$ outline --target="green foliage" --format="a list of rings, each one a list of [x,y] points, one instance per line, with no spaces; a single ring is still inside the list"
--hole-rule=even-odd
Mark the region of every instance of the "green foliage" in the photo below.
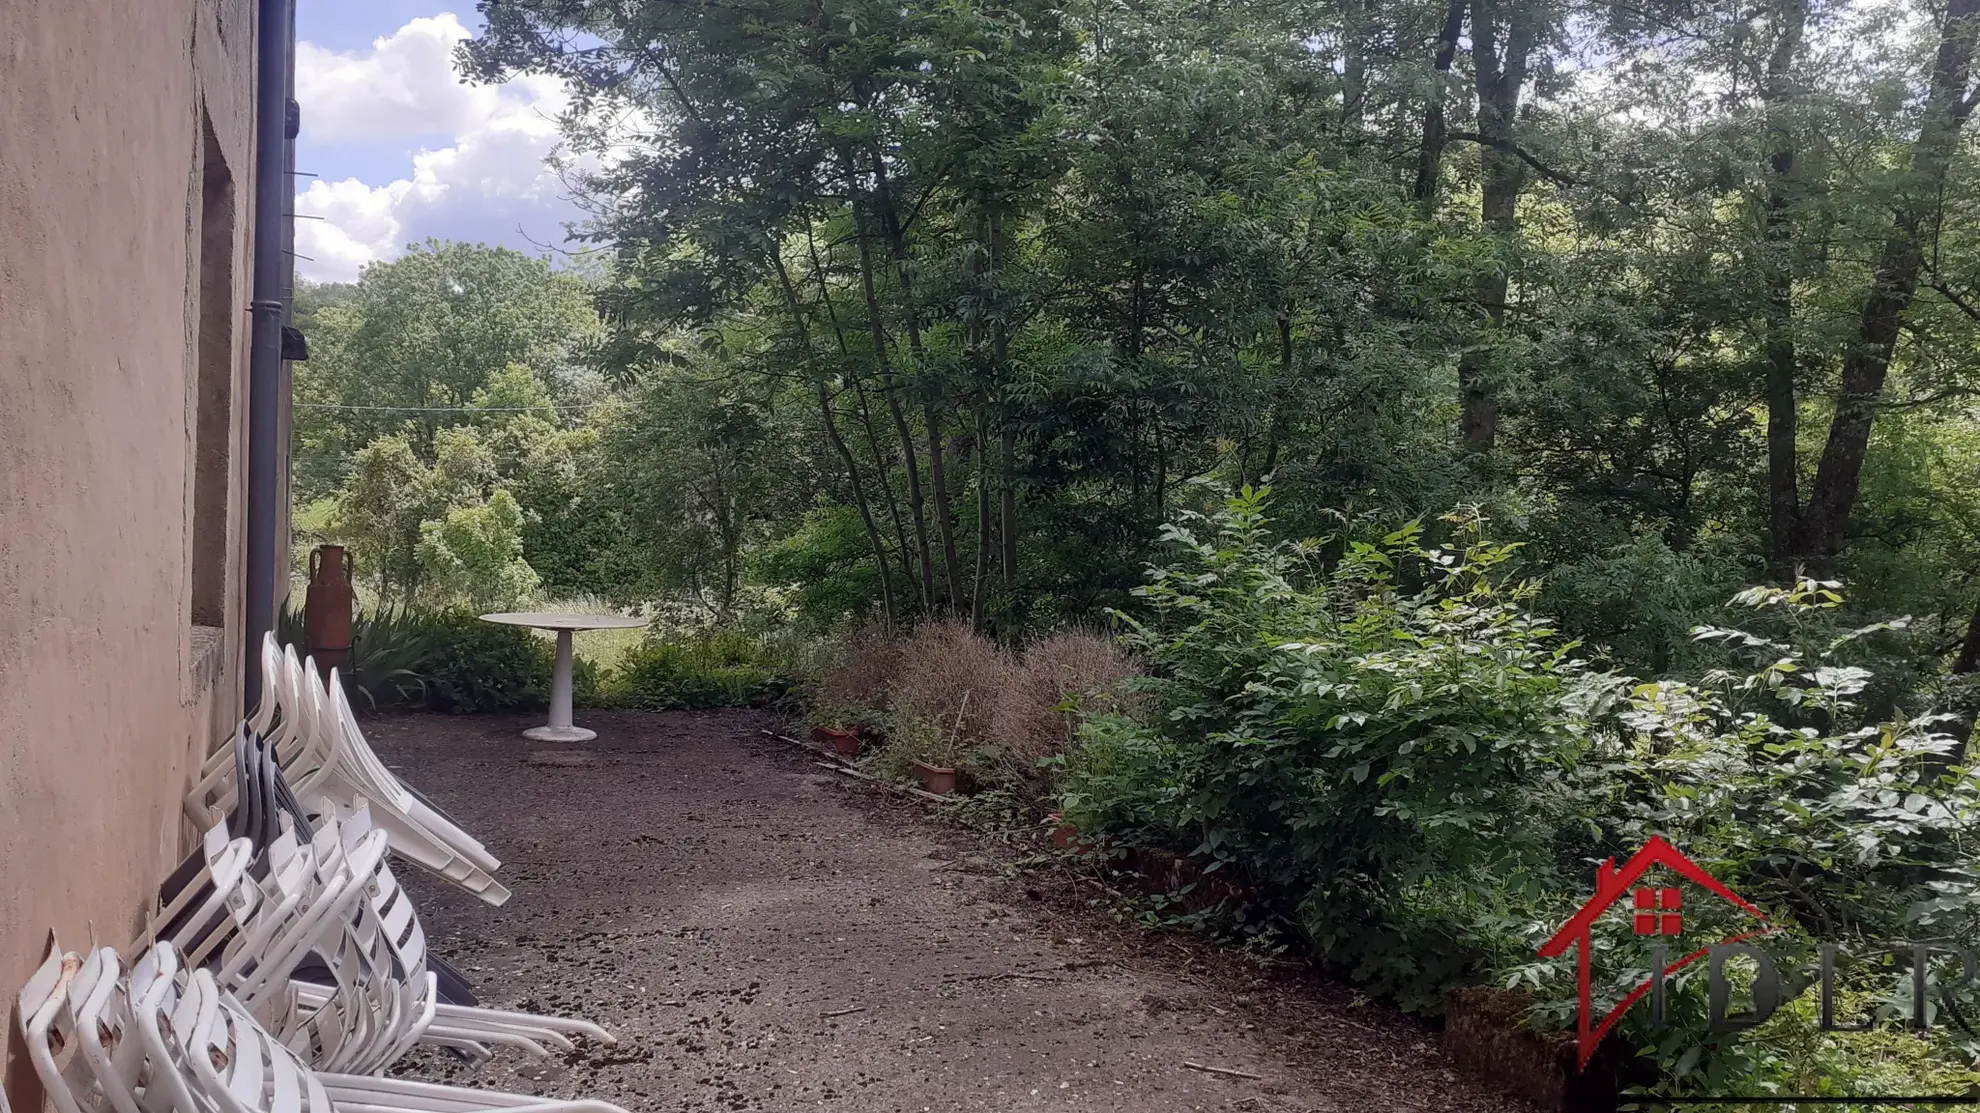
[[[529,413],[502,415],[556,422],[554,403],[580,402],[597,388],[578,358],[598,326],[583,282],[573,275],[553,271],[547,263],[504,248],[428,241],[395,261],[369,265],[354,286],[304,287],[298,291],[298,319],[311,338],[311,360],[296,365],[296,401],[314,406],[296,411],[296,483],[303,499],[323,497],[343,486],[355,455],[384,436],[403,436],[422,460],[432,461],[435,435],[444,428],[489,421],[468,411],[475,407],[524,407]],[[536,379],[539,391],[519,389],[517,371]]]
[[[461,713],[536,709],[546,705],[556,655],[551,642],[525,628],[484,622],[473,614],[456,612],[427,616],[422,623],[433,643],[433,651],[418,671],[424,683],[425,705],[430,709]]]
[[[411,708],[466,713],[533,709],[545,705],[554,663],[552,643],[524,628],[487,623],[474,614],[395,606],[363,609],[354,615],[352,653],[342,675],[355,708],[368,712]],[[279,639],[304,654],[301,610],[292,604],[284,610]],[[595,670],[578,668],[579,690],[596,687]]]
[[[788,675],[771,647],[761,638],[740,631],[716,629],[693,635],[653,638],[626,654],[613,674],[603,680],[598,698],[611,706],[644,710],[689,709],[763,706],[780,696],[789,686]]]
[[[479,80],[547,74],[573,91],[564,127],[610,261],[592,284],[510,251],[435,243],[298,301],[318,356],[298,369],[296,477],[311,533],[350,541],[374,597],[430,608],[577,593],[728,628],[965,630],[985,667],[831,711],[889,716],[899,753],[944,753],[1019,791],[1063,741],[1058,703],[1010,710],[1030,748],[994,747],[978,694],[1041,634],[1115,613],[1153,670],[1140,704],[1088,709],[1066,804],[1094,824],[1244,873],[1279,919],[1366,980],[1424,1007],[1449,982],[1518,967],[1531,932],[1586,886],[1589,863],[1654,829],[1676,833],[1797,919],[1851,933],[1964,915],[1964,772],[1923,713],[1980,703],[1980,440],[1972,396],[1980,377],[1980,163],[1969,156],[1975,19],[1966,4],[1690,3],[1643,11],[1480,0],[1456,6],[1465,49],[1440,60],[1450,6],[1425,0],[1056,5],[1043,0],[699,4],[503,0],[459,58]],[[764,662],[664,638],[592,686],[640,707],[751,700]],[[1781,1080],[1803,1068],[1700,1046],[1659,1050],[1675,1074]],[[1312,544],[1273,539],[1255,489],[1272,485],[1279,528]],[[1152,536],[1180,553],[1144,584]],[[1849,635],[1882,614],[1911,614],[1909,627]],[[1221,508],[1210,484],[1255,491]]]
[[[1536,993],[1535,1024],[1571,1026],[1575,1007],[1575,959],[1533,960],[1533,951],[1592,891],[1592,862],[1625,857],[1659,834],[1770,915],[1782,930],[1758,941],[1800,993],[1818,939],[1861,954],[1896,939],[1980,940],[1980,876],[1971,839],[1980,826],[1980,773],[1966,767],[1941,715],[1892,711],[1864,662],[1889,653],[1876,643],[1903,636],[1904,620],[1839,629],[1840,585],[1815,580],[1739,593],[1756,630],[1699,626],[1692,636],[1736,666],[1651,683],[1589,670],[1531,608],[1536,586],[1506,579],[1515,550],[1485,539],[1478,518],[1459,518],[1450,545],[1427,547],[1413,524],[1374,542],[1290,543],[1270,538],[1262,492],[1244,491],[1210,517],[1187,515],[1167,533],[1180,559],[1153,572],[1124,636],[1154,664],[1147,707],[1088,717],[1069,767],[1064,806],[1081,828],[1189,853],[1242,875],[1324,957],[1412,1008],[1434,1009],[1444,989],[1493,976]],[[1702,969],[1671,979],[1671,1025],[1654,1033],[1637,1010],[1622,1029],[1664,1068],[1666,1095],[1738,1091],[1846,1092],[1852,1081],[1919,1093],[1919,1080],[1964,1081],[1973,1050],[1943,1031],[1929,1056],[1907,1052],[1901,1072],[1877,1048],[1891,1033],[1815,1033],[1804,1001],[1741,1037],[1707,1032]],[[1625,916],[1601,921],[1595,936],[1598,1001],[1615,1001],[1645,976]],[[1867,1008],[1908,1009],[1908,970],[1849,970],[1845,990]],[[1686,937],[1718,938],[1749,927],[1730,906],[1686,903]]]
[[[867,556],[860,520],[853,510],[837,505],[813,509],[800,520],[787,537],[758,551],[752,571],[760,581],[790,590],[790,606],[800,628],[815,631],[840,630],[863,614],[878,589],[878,579]]]
[[[373,442],[356,454],[351,475],[333,503],[327,532],[350,547],[358,574],[373,579],[387,596],[409,590],[419,579],[417,548],[419,523],[427,510],[431,472],[415,455],[406,436],[390,435]]]
[[[402,608],[363,609],[353,616],[353,639],[349,662],[349,689],[355,705],[373,711],[391,707],[424,705],[428,692],[426,677],[441,648],[438,633],[428,619]]]
[[[1578,672],[1567,643],[1527,611],[1534,585],[1503,582],[1500,573],[1516,549],[1487,541],[1477,518],[1460,521],[1457,545],[1428,549],[1414,524],[1375,542],[1349,541],[1329,567],[1317,559],[1325,544],[1274,541],[1264,515],[1265,490],[1246,489],[1213,516],[1186,515],[1165,534],[1182,559],[1153,573],[1139,594],[1144,617],[1123,616],[1128,644],[1151,661],[1156,677],[1145,686],[1163,712],[1145,722],[1117,715],[1096,720],[1069,778],[1065,807],[1079,822],[1186,850],[1242,874],[1276,899],[1320,950],[1415,1007],[1431,1007],[1444,987],[1484,960],[1479,943],[1407,913],[1414,904],[1493,906],[1544,861],[1563,800],[1552,786],[1586,743],[1565,702]],[[1438,937],[1397,943],[1398,924]]]
[[[598,295],[610,323],[595,364],[630,401],[598,476],[651,475],[592,505],[633,543],[588,570],[591,591],[694,594],[723,609],[739,562],[816,623],[960,615],[1010,641],[1125,606],[1157,526],[1192,501],[1189,479],[1275,486],[1282,518],[1299,533],[1332,532],[1334,510],[1429,524],[1450,505],[1482,505],[1549,583],[1549,612],[1619,666],[1656,676],[1698,669],[1706,659],[1684,636],[1741,583],[1791,578],[1798,565],[1849,577],[1865,611],[1917,614],[1939,656],[1958,644],[1980,597],[1980,514],[1972,497],[1976,165],[1962,151],[1973,84],[1966,18],[1943,6],[1699,5],[1634,14],[1525,3],[1458,6],[1464,49],[1438,63],[1447,6],[1423,2],[1056,5],[1040,2],[736,7],[509,0],[460,55],[480,79],[552,74],[576,90],[567,136],[600,167],[579,185],[604,204],[592,234],[616,248]]]
[[[498,489],[480,506],[450,508],[440,520],[420,523],[421,537],[416,551],[427,590],[449,598],[464,598],[472,608],[489,612],[510,609],[534,594],[540,583],[536,573],[523,558],[522,510],[508,490]]]

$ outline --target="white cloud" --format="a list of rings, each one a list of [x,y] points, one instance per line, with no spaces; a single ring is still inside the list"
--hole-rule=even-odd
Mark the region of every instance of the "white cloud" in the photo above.
[[[524,77],[496,87],[460,85],[452,67],[451,50],[469,34],[452,14],[413,20],[363,53],[338,53],[299,43],[297,86],[308,136],[351,144],[367,140],[446,135],[446,144],[422,148],[413,156],[411,176],[372,186],[354,177],[317,179],[298,195],[296,212],[326,219],[297,222],[298,273],[313,280],[349,281],[365,263],[396,258],[408,243],[431,237],[484,241],[529,249],[531,243],[562,244],[564,224],[581,216],[562,178],[544,162],[559,144],[556,119],[568,104],[568,90],[553,77]]]
[[[341,53],[303,42],[297,44],[296,94],[312,136],[328,140],[459,133],[492,113],[499,93],[492,87],[463,84],[452,67],[452,50],[472,35],[451,12],[437,15],[413,20],[389,36],[376,39],[367,53]]]

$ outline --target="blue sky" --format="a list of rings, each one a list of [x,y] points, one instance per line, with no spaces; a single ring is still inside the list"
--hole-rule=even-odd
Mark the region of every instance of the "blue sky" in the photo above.
[[[555,119],[567,100],[560,82],[534,77],[495,87],[463,85],[451,68],[451,49],[481,26],[471,0],[299,0],[297,98],[303,108],[297,167],[318,177],[298,179],[297,212],[326,219],[298,221],[299,274],[318,281],[349,281],[365,263],[396,258],[408,244],[432,237],[495,243],[541,254],[539,244],[564,245],[563,224],[579,218],[567,186],[543,160],[558,146]]]

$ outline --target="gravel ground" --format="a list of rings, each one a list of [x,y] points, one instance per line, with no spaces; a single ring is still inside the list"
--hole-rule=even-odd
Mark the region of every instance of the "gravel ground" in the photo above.
[[[1121,926],[1086,886],[1060,871],[1015,868],[1035,847],[1010,847],[930,817],[926,807],[817,767],[800,750],[760,734],[777,723],[758,713],[588,713],[598,741],[553,747],[519,737],[533,719],[507,716],[385,718],[367,731],[383,757],[500,856],[513,900],[494,909],[405,866],[433,947],[465,971],[489,1005],[587,1016],[618,1034],[617,1047],[585,1047],[549,1064],[506,1052],[480,1068],[422,1051],[407,1073],[535,1094],[600,1097],[636,1110],[1077,1110],[1434,1111],[1524,1109],[1457,1076],[1425,1027],[1294,965],[1267,966],[1193,936]]]

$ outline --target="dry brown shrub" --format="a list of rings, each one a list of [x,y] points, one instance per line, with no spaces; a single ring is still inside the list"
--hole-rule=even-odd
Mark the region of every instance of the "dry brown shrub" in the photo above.
[[[857,717],[867,713],[879,714],[889,709],[889,694],[901,657],[902,643],[879,625],[869,625],[853,633],[843,644],[838,659],[820,673],[817,695],[820,709],[828,714]]]
[[[1132,661],[1110,637],[1085,630],[1062,630],[1026,648],[1015,682],[1000,690],[991,710],[990,740],[1027,765],[1064,751],[1071,745],[1080,709],[1089,712],[1117,705],[1121,683],[1139,672]]]
[[[1034,643],[1021,654],[1012,653],[958,620],[931,620],[903,636],[891,637],[879,627],[868,627],[847,640],[838,661],[820,676],[818,715],[839,721],[883,721],[888,743],[875,770],[889,776],[909,776],[912,760],[964,766],[975,784],[1015,789],[1037,795],[1048,787],[1039,760],[1065,752],[1072,745],[1080,714],[1119,707],[1127,698],[1122,683],[1139,672],[1133,660],[1103,633],[1066,629]]]
[[[912,717],[940,730],[947,749],[961,751],[988,741],[992,707],[1001,692],[1016,684],[1020,674],[1014,658],[994,642],[973,632],[967,623],[953,620],[926,621],[900,642],[898,662],[889,692],[889,707],[896,717]]]

